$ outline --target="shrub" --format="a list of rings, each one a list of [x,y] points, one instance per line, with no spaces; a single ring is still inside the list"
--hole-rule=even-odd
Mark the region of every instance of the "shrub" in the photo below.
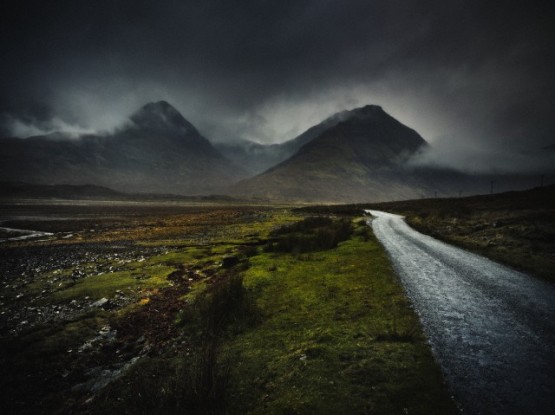
[[[229,363],[221,358],[218,342],[214,338],[203,343],[200,349],[191,356],[181,359],[144,358],[132,368],[126,376],[116,382],[112,387],[101,392],[91,414],[120,413],[147,414],[165,414],[214,415],[226,412],[226,393],[230,378]]]
[[[255,323],[258,314],[254,300],[243,286],[243,276],[235,273],[226,275],[204,291],[198,294],[193,303],[184,308],[177,317],[178,324],[195,327],[202,338],[208,338],[221,336],[223,331],[231,324],[235,324],[238,328]]]
[[[332,219],[328,217],[308,217],[301,221],[275,230],[272,234],[273,240],[263,249],[267,252],[287,252],[296,254],[336,248],[338,243],[349,238],[353,231],[351,221],[347,219]]]
[[[243,278],[241,274],[228,273],[196,297],[195,301],[183,310],[179,319],[190,335],[190,356],[183,356],[178,363],[171,363],[164,366],[143,364],[140,376],[132,376],[132,392],[138,395],[126,409],[133,413],[152,413],[206,415],[226,413],[226,395],[230,377],[228,361],[221,356],[220,346],[227,330],[237,330],[253,323],[259,314],[256,311],[254,301],[248,294],[243,285]],[[106,396],[106,404],[102,408],[110,407],[109,401],[113,401],[112,396]]]
[[[240,321],[246,318],[250,318],[254,305],[252,301],[248,296],[243,284],[243,276],[238,274],[234,274],[217,282],[205,293],[197,300],[200,311],[202,327],[209,336],[216,336],[220,334],[222,330],[231,323]]]

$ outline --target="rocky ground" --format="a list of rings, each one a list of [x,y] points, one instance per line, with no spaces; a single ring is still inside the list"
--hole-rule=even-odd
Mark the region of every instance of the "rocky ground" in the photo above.
[[[192,292],[196,284],[207,285],[224,270],[223,258],[238,249],[233,246],[210,247],[206,244],[250,235],[256,237],[255,222],[264,216],[264,209],[240,208],[143,207],[122,216],[121,207],[114,207],[114,211],[74,208],[74,220],[65,220],[43,214],[47,207],[39,207],[34,219],[14,220],[3,224],[8,227],[34,229],[51,233],[22,241],[6,241],[0,245],[0,344],[3,373],[0,386],[8,398],[1,404],[8,413],[54,413],[85,412],[97,393],[118,378],[144,356],[178,353],[186,353],[190,346],[175,325],[176,316],[186,303],[186,296]],[[63,215],[72,214],[71,209],[65,205]]]
[[[0,300],[0,334],[15,334],[26,328],[41,324],[72,319],[78,314],[88,311],[96,307],[107,308],[121,307],[134,300],[132,290],[124,291],[116,290],[111,298],[94,299],[89,296],[82,298],[56,304],[50,304],[49,298],[65,284],[72,284],[91,276],[95,276],[122,271],[129,262],[141,262],[150,257],[167,251],[167,247],[148,247],[138,246],[128,241],[118,241],[118,244],[102,244],[98,243],[70,244],[59,246],[37,246],[9,247],[0,249],[0,282],[2,289]]]

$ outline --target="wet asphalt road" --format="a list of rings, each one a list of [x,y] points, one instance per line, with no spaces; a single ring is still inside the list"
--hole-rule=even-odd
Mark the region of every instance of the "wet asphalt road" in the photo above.
[[[555,287],[551,285],[420,233],[409,227],[400,216],[378,211],[369,211],[375,218],[371,224],[377,237],[385,247],[421,321],[439,363],[457,402],[466,414],[555,414]]]

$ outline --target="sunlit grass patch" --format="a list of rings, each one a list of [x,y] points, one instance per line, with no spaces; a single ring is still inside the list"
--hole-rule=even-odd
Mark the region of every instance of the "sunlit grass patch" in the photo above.
[[[66,288],[63,288],[53,294],[53,298],[58,301],[66,301],[74,299],[81,299],[88,297],[93,300],[105,297],[110,297],[114,295],[117,290],[122,290],[136,292],[148,288],[154,288],[168,286],[169,284],[167,277],[175,268],[158,264],[144,267],[136,270],[128,270],[119,272],[107,273],[87,277]]]
[[[441,384],[441,376],[422,334],[417,317],[411,309],[382,249],[373,237],[367,243],[361,235],[339,244],[337,249],[312,253],[301,258],[297,255],[265,253],[252,258],[250,268],[245,274],[245,286],[255,293],[262,320],[256,328],[236,338],[229,346],[229,352],[238,363],[233,369],[232,394],[237,395],[235,413],[271,414],[276,413],[315,413],[330,414],[353,413],[402,413],[406,409],[411,413],[454,413],[453,406]]]

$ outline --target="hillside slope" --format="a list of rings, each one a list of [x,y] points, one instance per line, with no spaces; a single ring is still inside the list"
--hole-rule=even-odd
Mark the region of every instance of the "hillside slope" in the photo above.
[[[237,194],[259,196],[275,199],[321,201],[341,201],[386,200],[418,197],[430,191],[429,186],[407,164],[407,160],[428,144],[418,133],[402,124],[386,113],[381,107],[369,105],[349,112],[347,119],[325,130],[306,144],[292,157],[262,174],[239,183],[232,188]]]
[[[318,124],[311,127],[295,138],[279,144],[262,144],[247,140],[237,140],[228,142],[214,143],[215,148],[219,151],[226,157],[237,164],[242,166],[254,175],[265,171],[284,161],[295,154],[301,147],[314,139],[330,128],[349,118],[351,111],[343,111],[334,114]]]
[[[75,139],[57,133],[46,136],[31,137],[26,139],[10,138],[0,140],[0,181],[21,181],[40,184],[92,184],[129,192],[151,192],[184,194],[216,192],[220,188],[246,176],[244,170],[227,160],[178,111],[165,101],[148,104],[132,115],[127,123],[111,134],[86,135]]]

